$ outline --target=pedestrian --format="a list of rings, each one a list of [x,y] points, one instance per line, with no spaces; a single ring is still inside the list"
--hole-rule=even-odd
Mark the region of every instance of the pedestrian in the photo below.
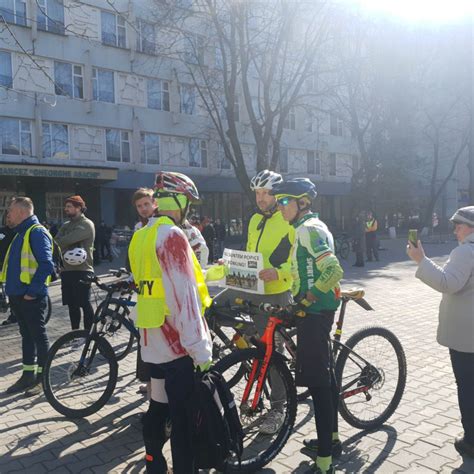
[[[375,258],[376,261],[379,261],[378,246],[377,235],[378,223],[376,218],[372,211],[368,211],[367,213],[365,233],[367,258],[367,261],[371,262]]]
[[[271,192],[277,199],[278,207],[286,221],[292,224],[296,230],[295,243],[292,252],[293,287],[292,291],[296,302],[303,306],[306,313],[305,317],[298,318],[297,327],[296,385],[309,388],[312,397],[318,438],[304,441],[306,448],[312,449],[315,457],[315,463],[307,473],[333,474],[332,456],[340,455],[342,449],[337,426],[339,389],[335,378],[330,339],[330,333],[334,320],[336,310],[340,303],[340,281],[343,275],[343,271],[335,254],[333,237],[327,227],[310,208],[317,194],[314,184],[308,178],[294,178],[276,186]]]
[[[201,226],[202,228],[201,233],[204,239],[209,250],[209,258],[208,263],[213,263],[215,259],[214,245],[215,241],[215,236],[216,236],[214,227],[211,222],[211,219],[207,216],[201,217]]]
[[[0,229],[0,267],[2,269],[5,258],[8,249],[16,233],[9,227],[5,223]],[[0,283],[2,286],[0,295],[2,307],[4,308],[4,312],[10,310],[10,313],[7,318],[2,322],[2,326],[5,326],[9,324],[16,323],[17,320],[12,310],[10,305],[8,303],[8,299],[4,290],[4,284]],[[6,217],[6,213],[4,219],[4,221]]]
[[[474,458],[474,206],[467,206],[457,210],[450,219],[454,226],[454,232],[459,244],[450,254],[447,262],[442,268],[426,256],[420,241],[415,245],[409,241],[407,247],[407,255],[419,265],[415,276],[430,287],[443,294],[439,309],[439,321],[437,335],[438,343],[449,348],[450,356],[458,393],[458,399],[464,435],[455,439],[454,444],[455,449],[462,455]]]
[[[365,217],[363,213],[359,213],[355,219],[354,232],[353,247],[356,257],[356,261],[353,267],[364,267],[364,250],[366,246],[366,241],[365,243],[366,236],[366,232]]]
[[[27,197],[14,197],[8,207],[7,225],[14,230],[15,235],[7,251],[2,268],[0,281],[5,282],[6,290],[10,304],[18,320],[19,328],[22,340],[22,355],[23,371],[21,377],[11,386],[7,389],[6,394],[12,394],[26,390],[26,396],[41,394],[42,386],[42,373],[49,346],[45,320],[47,312],[48,285],[54,269],[52,251],[52,237],[34,214],[34,206],[32,200]]]
[[[197,472],[192,437],[193,402],[195,373],[195,367],[203,372],[209,369],[212,362],[212,345],[210,335],[203,314],[211,302],[200,266],[183,232],[179,227],[184,221],[190,204],[199,200],[199,195],[193,182],[186,176],[179,173],[159,172],[156,178],[156,190],[158,215],[149,219],[148,224],[134,233],[129,249],[129,257],[134,280],[138,288],[136,325],[139,329],[142,343],[140,347],[143,360],[149,364],[151,376],[151,398],[149,408],[143,418],[143,434],[146,451],[146,468],[148,473],[167,473],[167,465],[162,449],[167,440],[167,421],[171,418],[171,448],[174,474],[192,474]]]
[[[226,236],[226,232],[227,233],[225,224],[222,222],[220,218],[217,218],[214,226],[215,230],[216,237],[217,251],[217,258],[221,258],[223,254],[224,248],[224,244]]]
[[[69,220],[64,223],[59,230],[55,239],[60,248],[63,255],[64,267],[61,273],[62,304],[68,306],[70,320],[72,330],[79,329],[81,318],[81,308],[83,313],[83,323],[86,330],[90,329],[93,323],[94,312],[90,300],[91,285],[83,282],[94,275],[93,262],[93,248],[95,236],[95,228],[93,222],[84,215],[87,209],[85,201],[77,194],[66,199],[64,211],[66,216]]]
[[[112,257],[110,241],[111,237],[112,231],[111,227],[107,226],[104,221],[101,221],[97,229],[96,238],[100,252],[100,258],[104,260],[107,259],[111,262],[113,258]]]

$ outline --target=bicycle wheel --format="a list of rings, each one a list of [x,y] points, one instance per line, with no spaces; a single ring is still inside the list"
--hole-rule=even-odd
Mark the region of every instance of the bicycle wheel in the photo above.
[[[297,395],[297,402],[301,402],[307,399],[310,394],[310,390],[306,387],[296,387]],[[296,362],[296,358],[290,353],[290,359],[288,364],[292,374],[295,379]],[[296,347],[297,341],[297,328],[292,328],[287,330],[287,334],[292,338]]]
[[[257,349],[244,349],[233,352],[216,363],[214,368],[222,374],[234,396],[239,412],[244,432],[244,446],[240,466],[238,459],[234,456],[228,459],[225,472],[254,472],[266,465],[280,452],[286,443],[292,431],[295,421],[297,404],[295,387],[293,378],[283,359],[279,357],[273,357],[269,366],[273,387],[279,384],[282,396],[278,401],[270,400],[271,388],[267,377],[257,409],[253,411],[249,405],[253,399],[253,391],[245,406],[240,402],[247,383],[250,370],[254,361],[259,361],[260,365],[263,361],[263,352]],[[274,407],[278,402],[278,410],[282,412],[283,421],[281,427],[275,434],[260,434],[259,429],[264,418],[272,410],[272,402]],[[241,370],[242,366],[249,367],[249,371],[233,385],[228,383],[237,371]]]
[[[336,364],[336,377],[341,388],[341,398],[339,404],[339,411],[343,419],[353,427],[366,430],[378,428],[392,415],[399,404],[405,388],[407,373],[406,358],[402,347],[396,336],[390,331],[381,327],[369,327],[358,331],[350,337],[342,348]]]
[[[116,312],[115,308],[107,308],[104,317],[97,318],[104,310],[104,306],[105,302],[101,302],[97,308],[95,314],[95,318],[99,319],[96,325],[96,332],[104,336],[111,346],[115,354],[117,361],[121,361],[131,352],[135,338],[134,334],[127,329],[121,322],[122,314],[133,326],[133,322],[127,315],[127,308],[121,305]]]
[[[47,295],[47,308],[45,320],[45,324],[47,324],[49,321],[51,316],[52,310],[52,305],[51,300],[49,295]]]
[[[55,410],[69,418],[78,418],[88,416],[96,412],[105,405],[112,395],[117,381],[118,367],[114,352],[110,345],[104,338],[97,335],[89,336],[86,330],[76,330],[61,336],[51,347],[44,367],[43,378],[43,386],[45,395],[48,401]]]
[[[350,253],[350,245],[348,241],[347,240],[343,240],[339,243],[338,248],[338,252],[340,257],[345,260],[347,259]]]

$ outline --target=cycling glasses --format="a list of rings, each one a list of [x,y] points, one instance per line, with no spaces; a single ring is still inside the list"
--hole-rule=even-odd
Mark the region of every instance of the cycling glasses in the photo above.
[[[276,201],[278,205],[283,206],[287,206],[291,201],[295,199],[295,198],[287,196],[280,198]]]

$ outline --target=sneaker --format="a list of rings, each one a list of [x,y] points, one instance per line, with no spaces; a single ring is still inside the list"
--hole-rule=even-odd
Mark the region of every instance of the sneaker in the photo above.
[[[282,411],[276,410],[271,410],[265,416],[259,430],[260,434],[271,435],[277,433],[280,429],[283,423],[285,417]]]
[[[474,459],[474,444],[472,444],[468,442],[463,438],[465,437],[459,437],[455,439],[454,446],[458,453],[462,455],[463,456],[469,457]]]
[[[318,439],[309,439],[303,441],[304,447],[300,450],[302,453],[312,457],[316,456],[318,451]],[[342,452],[342,444],[340,440],[332,440],[332,457],[336,458],[341,456]]]
[[[8,394],[12,394],[22,392],[36,384],[36,374],[32,371],[24,371],[20,379],[7,389],[5,393]]]

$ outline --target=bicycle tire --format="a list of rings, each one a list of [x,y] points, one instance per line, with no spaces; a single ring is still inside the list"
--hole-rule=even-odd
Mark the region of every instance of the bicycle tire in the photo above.
[[[310,390],[306,387],[296,387],[297,393],[297,400],[298,402],[302,402],[306,400],[310,395]],[[288,336],[292,338],[292,339],[296,337],[297,333],[297,329],[296,328],[292,328],[288,330],[287,331]],[[292,373],[294,373],[296,365],[296,360],[290,360],[290,369]]]
[[[109,343],[103,337],[96,335],[90,336],[86,330],[74,330],[60,337],[50,348],[43,372],[43,387],[46,398],[52,407],[58,412],[69,418],[81,418],[92,415],[101,409],[109,400],[115,388],[118,375],[118,366],[114,352]],[[82,374],[74,379],[72,374],[78,370],[79,363],[75,362],[65,363],[66,367],[58,372],[66,373],[66,384],[59,384],[57,391],[56,385],[52,383],[52,366],[56,361],[58,352],[69,346],[72,360],[82,359],[82,350],[73,352],[72,341],[79,340],[79,345],[82,338],[86,342],[89,338],[94,356],[91,360],[86,357],[84,361],[89,363],[87,369],[83,365],[81,370],[88,370],[86,374]],[[105,360],[109,365],[100,371],[109,377],[100,396],[96,397],[86,389],[83,394],[78,392],[81,384],[74,383],[75,380],[80,380],[94,373],[91,364],[95,361]],[[72,408],[66,404],[65,398],[59,397],[58,390],[65,388],[73,381],[72,395],[78,395],[84,400],[90,400],[91,404],[81,408]],[[93,343],[98,348],[95,352]]]
[[[400,403],[406,384],[407,370],[405,354],[402,345],[396,336],[388,329],[374,326],[362,329],[353,334],[342,347],[336,363],[336,379],[342,388],[345,382],[344,371],[350,361],[361,355],[360,351],[364,350],[362,343],[367,344],[367,339],[371,338],[367,347],[372,349],[377,347],[377,338],[388,343],[397,359],[389,362],[389,364],[396,364],[396,369],[392,371],[396,374],[396,381],[387,380],[387,375],[392,372],[390,365],[382,367],[377,366],[377,362],[365,351],[362,355],[371,366],[364,366],[361,370],[360,378],[372,376],[371,368],[375,367],[380,378],[372,387],[370,391],[370,399],[366,400],[364,392],[345,399],[341,398],[339,402],[339,412],[344,420],[353,427],[364,430],[371,430],[379,427],[390,418]],[[361,414],[357,414],[355,410],[361,407],[368,407],[369,414],[374,406],[380,407],[383,403],[383,409],[381,413],[374,417],[366,419],[362,418]],[[387,402],[386,407],[380,397],[384,385],[386,390],[393,386],[393,394]],[[353,377],[354,369],[349,368],[350,377]],[[356,396],[356,400],[350,400]],[[362,385],[359,380],[358,386]]]
[[[273,357],[270,363],[281,378],[284,385],[287,396],[284,421],[273,442],[260,454],[252,455],[252,451],[256,450],[256,443],[251,444],[251,450],[246,450],[244,437],[244,451],[240,462],[236,459],[226,461],[225,472],[254,472],[262,468],[278,455],[285,445],[291,435],[295,421],[297,408],[296,391],[294,381],[290,371],[282,357]],[[213,368],[218,371],[226,378],[226,371],[232,367],[238,365],[237,371],[246,363],[250,368],[254,359],[263,360],[264,354],[261,350],[252,348],[239,350],[231,353],[219,361]],[[238,403],[239,399],[235,392],[235,386],[229,385],[230,389],[234,395],[242,419],[242,406]],[[251,457],[246,460],[246,454]],[[252,423],[258,428],[258,424]],[[247,428],[244,427],[244,433]]]
[[[134,334],[130,332],[127,328],[121,328],[111,333],[103,330],[105,325],[98,321],[96,324],[96,328],[97,332],[103,335],[112,347],[116,357],[116,360],[119,361],[123,360],[132,350],[135,338]],[[114,340],[117,335],[118,330],[122,335],[124,330],[129,334],[128,339]],[[97,319],[97,315],[101,312],[105,302],[103,300],[99,305],[96,310],[94,319]],[[122,305],[119,306],[119,311],[121,310],[126,311],[126,307]],[[125,317],[132,323],[131,319],[126,316]],[[115,309],[111,309],[109,310],[115,313]],[[114,319],[118,320],[117,318]]]
[[[45,323],[46,325],[49,321],[52,313],[52,303],[49,295],[47,295],[47,309],[45,319]]]

